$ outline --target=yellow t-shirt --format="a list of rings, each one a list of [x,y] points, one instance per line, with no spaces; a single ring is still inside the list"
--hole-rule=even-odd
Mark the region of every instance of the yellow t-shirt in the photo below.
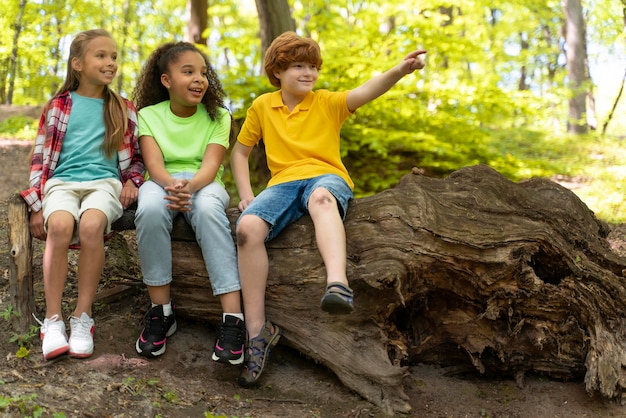
[[[347,92],[331,92],[326,89],[308,93],[303,101],[291,111],[283,104],[280,91],[263,94],[256,99],[248,110],[245,121],[238,136],[238,141],[247,146],[255,146],[262,138],[264,141],[268,166],[272,176],[267,186],[275,185],[291,181],[311,178],[326,174],[335,174],[342,177],[352,189],[354,185],[341,159],[340,150],[340,129],[346,118],[351,115],[347,105]]]

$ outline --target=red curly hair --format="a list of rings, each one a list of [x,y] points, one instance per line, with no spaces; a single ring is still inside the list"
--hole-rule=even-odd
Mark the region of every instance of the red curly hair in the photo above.
[[[265,56],[264,68],[271,84],[277,88],[281,87],[280,80],[273,74],[278,71],[286,70],[290,64],[297,62],[310,63],[316,65],[317,69],[321,71],[322,61],[320,47],[314,39],[301,37],[294,32],[290,31],[282,34],[275,38],[267,50]]]

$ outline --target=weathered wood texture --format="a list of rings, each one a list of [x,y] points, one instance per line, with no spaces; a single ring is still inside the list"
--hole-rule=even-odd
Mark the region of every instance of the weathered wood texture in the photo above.
[[[266,297],[268,317],[284,329],[283,342],[332,370],[345,385],[390,413],[410,411],[402,383],[408,365],[424,362],[474,369],[482,373],[514,376],[521,385],[526,372],[537,372],[556,379],[584,379],[587,390],[608,397],[620,397],[626,387],[625,307],[626,299],[625,260],[612,251],[606,238],[610,230],[572,192],[549,180],[539,179],[515,183],[483,165],[461,169],[442,180],[415,174],[406,175],[395,188],[352,202],[345,222],[348,245],[348,275],[355,294],[355,312],[348,316],[332,316],[321,311],[318,304],[325,285],[325,270],[315,243],[312,222],[306,216],[268,244],[270,272]],[[185,231],[173,243],[175,280],[171,291],[180,315],[202,319],[216,318],[222,313],[217,298],[213,297],[199,250]],[[238,211],[228,210],[231,223],[237,219]]]
[[[30,327],[30,315],[34,308],[32,269],[32,239],[29,230],[29,216],[28,207],[17,193],[8,200],[7,214],[8,220],[7,225],[8,229],[10,264],[10,301],[19,316],[12,316],[13,327],[24,332]]]
[[[409,411],[402,382],[406,366],[424,361],[462,368],[466,366],[485,374],[511,375],[522,385],[525,372],[534,372],[560,379],[584,379],[587,390],[608,397],[620,396],[626,386],[626,347],[624,343],[626,302],[625,260],[612,251],[606,238],[610,230],[570,190],[543,178],[514,183],[484,165],[462,169],[441,180],[413,174],[405,176],[396,188],[352,202],[346,221],[350,282],[355,291],[355,313],[346,317],[333,317],[318,309],[325,283],[325,270],[315,243],[311,220],[305,217],[268,245],[271,266],[267,294],[267,316],[285,329],[283,342],[330,368],[348,386],[372,402],[393,411]],[[187,283],[175,290],[179,310],[200,318],[220,312],[216,301],[200,297],[209,291],[187,292]],[[176,269],[178,277],[192,282],[202,271],[202,266],[192,264]],[[184,259],[190,250],[183,245],[174,259]]]

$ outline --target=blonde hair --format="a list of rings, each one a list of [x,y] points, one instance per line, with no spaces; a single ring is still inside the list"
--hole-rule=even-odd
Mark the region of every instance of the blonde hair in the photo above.
[[[112,157],[124,141],[124,136],[128,128],[127,107],[123,98],[118,94],[113,91],[106,85],[103,92],[104,105],[103,112],[103,116],[105,127],[105,137],[101,148],[107,157]],[[67,72],[65,80],[63,84],[57,91],[53,97],[57,97],[68,90],[73,91],[77,90],[80,84],[80,72],[74,70],[72,63],[72,59],[83,60],[89,42],[99,37],[105,37],[113,40],[112,36],[105,29],[94,29],[82,32],[77,35],[71,43],[69,57],[67,63]]]

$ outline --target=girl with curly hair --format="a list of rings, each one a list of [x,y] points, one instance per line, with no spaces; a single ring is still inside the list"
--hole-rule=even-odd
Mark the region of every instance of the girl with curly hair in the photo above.
[[[172,276],[171,232],[174,219],[180,212],[193,229],[202,252],[214,295],[218,296],[224,313],[212,356],[215,361],[240,365],[244,358],[245,327],[240,298],[240,286],[235,248],[226,211],[230,199],[221,178],[224,169],[222,163],[229,145],[231,129],[231,117],[224,104],[225,94],[219,80],[206,55],[190,42],[165,43],[154,51],[142,69],[133,96],[139,115],[139,140],[147,171],[147,180],[140,190],[135,220],[139,253],[144,282],[147,286],[151,305],[145,317],[145,325],[136,342],[136,352],[147,357],[158,357],[166,351],[166,339],[175,332],[177,326],[174,309],[169,295]]]

